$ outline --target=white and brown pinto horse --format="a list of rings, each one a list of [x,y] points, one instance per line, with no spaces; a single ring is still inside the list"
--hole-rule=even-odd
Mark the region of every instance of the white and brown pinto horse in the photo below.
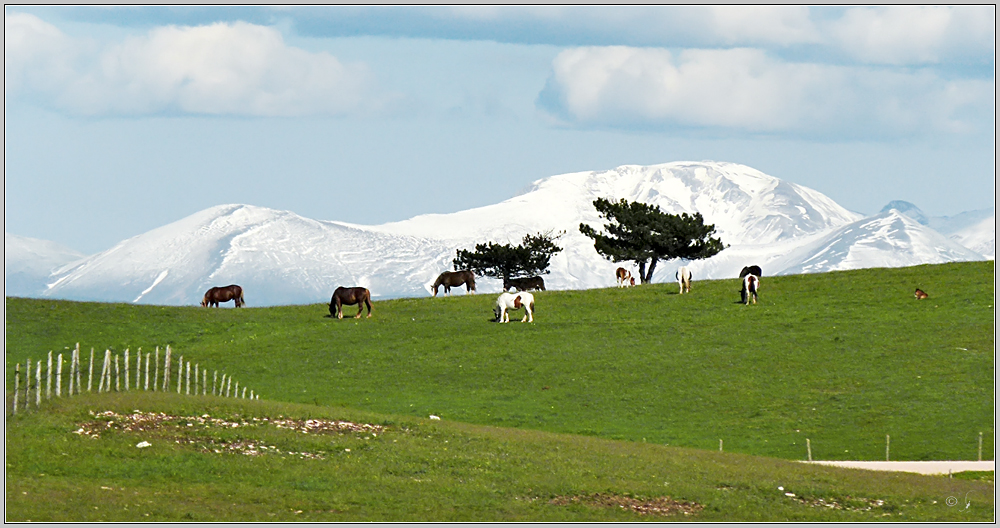
[[[743,279],[743,286],[741,292],[741,300],[745,305],[749,305],[752,299],[753,304],[756,304],[758,299],[758,292],[760,283],[760,279],[758,276],[751,274],[746,274]]]
[[[636,285],[635,284],[635,280],[631,274],[630,271],[625,269],[626,268],[618,267],[616,271],[617,284],[619,288],[624,288]]]
[[[686,292],[690,293],[691,287],[692,273],[686,266],[682,266],[677,271],[675,275],[676,279],[678,282],[680,290],[680,295]]]
[[[505,292],[498,297],[496,305],[494,308],[495,321],[501,323],[505,323],[509,322],[509,311],[524,308],[526,312],[525,316],[522,318],[522,322],[533,322],[534,301],[533,294],[526,292],[511,293]]]

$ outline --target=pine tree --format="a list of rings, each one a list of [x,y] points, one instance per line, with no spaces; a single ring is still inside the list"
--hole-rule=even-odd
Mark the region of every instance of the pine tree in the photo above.
[[[456,270],[468,269],[479,275],[489,276],[506,281],[512,278],[525,277],[549,273],[548,268],[551,257],[563,249],[554,243],[562,233],[554,235],[550,232],[525,235],[521,244],[515,246],[510,244],[499,244],[492,242],[476,244],[475,251],[457,250],[457,256],[453,262]]]
[[[715,225],[705,225],[701,213],[675,215],[662,212],[659,207],[638,202],[627,202],[623,199],[617,202],[599,198],[593,202],[601,217],[610,221],[603,227],[607,234],[600,233],[587,224],[580,223],[580,232],[594,240],[596,251],[609,260],[616,262],[632,261],[638,264],[640,278],[643,283],[650,282],[658,261],[678,258],[693,260],[711,257],[726,248],[720,239],[711,237],[715,234]]]

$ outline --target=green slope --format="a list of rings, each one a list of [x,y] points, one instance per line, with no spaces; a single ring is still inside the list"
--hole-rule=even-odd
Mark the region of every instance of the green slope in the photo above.
[[[14,363],[79,343],[84,350],[145,351],[170,344],[178,355],[216,371],[226,371],[270,400],[340,406],[383,413],[425,417],[432,413],[454,421],[588,435],[702,449],[717,449],[721,438],[727,451],[792,459],[805,459],[805,439],[810,438],[814,459],[885,459],[885,435],[892,437],[892,458],[899,460],[975,459],[979,432],[985,435],[984,458],[993,458],[994,374],[993,262],[980,262],[764,278],[760,305],[739,305],[736,280],[695,281],[692,294],[678,295],[676,284],[561,292],[537,292],[535,324],[491,324],[493,294],[375,302],[373,319],[328,319],[325,304],[232,310],[7,299],[7,374],[10,381]],[[931,294],[926,301],[912,298],[915,286]]]

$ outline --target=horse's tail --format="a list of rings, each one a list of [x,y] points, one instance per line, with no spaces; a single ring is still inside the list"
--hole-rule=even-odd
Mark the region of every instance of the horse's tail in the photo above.
[[[369,290],[365,289],[364,298],[364,302],[368,312],[370,318],[372,311],[372,304],[370,299],[371,297]],[[359,314],[360,312],[360,304],[359,306]]]
[[[242,288],[241,287],[239,295],[240,305],[245,305],[245,301]]]

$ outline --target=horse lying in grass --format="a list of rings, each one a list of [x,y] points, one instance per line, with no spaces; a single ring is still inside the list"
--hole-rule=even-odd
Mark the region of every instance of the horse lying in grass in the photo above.
[[[494,308],[495,321],[501,323],[505,323],[509,322],[509,311],[519,309],[524,306],[526,313],[521,322],[533,322],[534,300],[532,294],[526,292],[512,293],[504,292],[498,297],[496,305]]]
[[[680,295],[686,292],[690,293],[691,287],[692,273],[686,266],[682,266],[676,271],[675,278],[677,279],[680,289]]]
[[[444,286],[444,294],[449,296],[451,287],[465,285],[467,289],[467,293],[475,293],[476,289],[474,272],[467,270],[462,270],[453,272],[446,271],[439,275],[432,286],[433,290],[433,297],[437,295],[439,286]]]
[[[230,285],[223,287],[212,287],[206,292],[201,303],[201,307],[218,307],[220,302],[226,302],[233,300],[237,309],[245,303],[243,296],[243,291],[241,287],[237,285]]]
[[[924,299],[928,298],[928,294],[921,290],[921,289],[917,288],[915,291],[915,298],[918,300]]]
[[[371,295],[368,289],[361,287],[338,287],[333,294],[329,307],[331,317],[343,318],[343,305],[358,305],[358,312],[355,317],[356,319],[361,317],[363,309],[362,302],[367,308],[368,312],[367,316],[369,319],[372,315]]]
[[[504,279],[503,286],[503,290],[507,292],[510,288],[514,288],[518,291],[524,291],[532,289],[545,291],[544,280],[538,276],[533,277]]]

